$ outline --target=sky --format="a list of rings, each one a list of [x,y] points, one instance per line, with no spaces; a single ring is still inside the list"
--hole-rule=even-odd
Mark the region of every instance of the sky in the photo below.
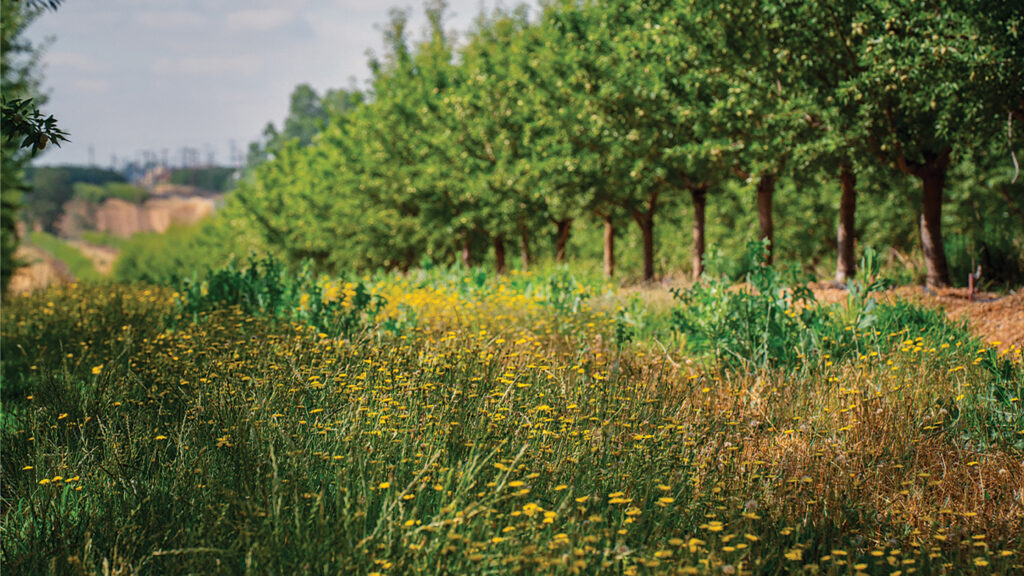
[[[56,11],[44,11],[26,31],[26,37],[43,46],[43,88],[50,98],[43,111],[56,117],[61,128],[70,133],[71,142],[41,154],[38,164],[90,164],[109,166],[140,158],[145,150],[177,163],[183,147],[198,149],[204,162],[212,155],[217,163],[228,164],[233,148],[243,153],[270,120],[280,127],[287,112],[289,96],[296,85],[307,82],[321,94],[330,88],[365,87],[369,75],[367,51],[383,52],[382,28],[392,8],[412,9],[409,31],[420,39],[426,26],[422,3],[413,0],[65,0]],[[446,29],[465,34],[480,11],[493,9],[495,0],[450,0]]]

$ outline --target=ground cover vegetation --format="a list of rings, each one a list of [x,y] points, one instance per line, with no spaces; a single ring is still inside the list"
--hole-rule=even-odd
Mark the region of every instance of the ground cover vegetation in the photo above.
[[[659,307],[601,278],[562,271],[496,274],[441,268],[345,279],[293,273],[268,258],[210,272],[204,281],[171,287],[69,285],[10,300],[2,315],[2,564],[15,573],[563,573],[1006,574],[1022,569],[1021,455],[1024,451],[1024,363],[1019,349],[979,341],[943,315],[899,301],[874,301],[878,280],[851,281],[847,303],[820,305],[770,267],[758,267],[745,290],[709,282],[680,291],[674,304]],[[761,243],[748,258],[760,260]]]
[[[1011,288],[1024,281],[1024,181],[1015,174],[1022,133],[1024,58],[1020,3],[988,1],[731,3],[696,0],[685,2],[550,2],[532,16],[525,7],[482,14],[473,29],[459,38],[446,31],[443,2],[427,3],[428,29],[422,38],[409,33],[408,12],[396,11],[384,29],[385,50],[372,59],[369,88],[333,91],[322,97],[305,84],[296,89],[283,130],[268,125],[264,138],[253,145],[245,175],[217,219],[192,233],[190,258],[202,265],[223,265],[238,248],[222,239],[239,236],[295,266],[307,258],[328,273],[414,268],[425,261],[526,269],[542,259],[604,262],[605,272],[650,280],[658,273],[700,273],[710,246],[732,260],[738,278],[747,241],[769,238],[767,258],[844,280],[855,272],[859,246],[874,246],[891,261],[891,248],[907,256],[905,281],[963,285],[980,264],[986,282]],[[162,251],[150,243],[128,250],[128,260],[160,260]]]

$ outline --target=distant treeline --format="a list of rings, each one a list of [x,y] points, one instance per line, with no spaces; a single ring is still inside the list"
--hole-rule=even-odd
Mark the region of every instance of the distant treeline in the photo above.
[[[140,203],[148,197],[148,192],[142,188],[128,183],[118,182],[108,182],[102,185],[91,184],[77,181],[74,185],[74,199],[97,204],[101,203],[108,199],[118,199],[134,203]]]
[[[149,192],[144,188],[127,182],[123,175],[115,171],[102,168],[66,165],[30,167],[26,173],[29,192],[24,195],[22,218],[31,225],[40,225],[43,230],[53,233],[59,232],[55,228],[66,202],[76,200],[99,204],[108,199],[118,199],[135,203],[141,202],[149,198]],[[191,186],[204,191],[223,192],[229,190],[234,184],[235,168],[213,166],[197,168],[180,168],[172,170],[168,183],[185,186]]]
[[[212,166],[199,168],[178,168],[171,173],[169,183],[179,185],[191,186],[207,191],[224,192],[230,189],[234,184],[233,178],[236,169],[228,167]]]
[[[43,166],[29,168],[26,172],[26,179],[28,190],[23,199],[22,218],[32,224],[38,224],[45,230],[52,233],[56,232],[55,226],[65,203],[74,198],[78,191],[91,198],[102,196],[101,190],[106,189],[108,185],[115,185],[118,190],[123,193],[125,187],[131,187],[122,175],[114,171],[101,168],[77,166]]]

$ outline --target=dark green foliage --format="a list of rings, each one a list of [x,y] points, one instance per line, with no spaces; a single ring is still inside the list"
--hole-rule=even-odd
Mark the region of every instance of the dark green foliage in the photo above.
[[[220,308],[236,306],[246,313],[265,313],[275,317],[285,308],[297,308],[296,295],[289,293],[286,301],[283,284],[286,280],[285,271],[277,260],[268,257],[261,261],[250,259],[248,267],[243,270],[237,268],[234,261],[224,268],[211,271],[203,282],[187,281],[183,284],[184,312],[194,314]]]
[[[54,236],[45,232],[32,232],[30,236],[31,244],[43,249],[65,264],[76,281],[97,281],[102,278],[91,260],[74,247]]]
[[[34,189],[38,187],[40,192],[47,192],[52,189],[77,183],[84,183],[100,185],[110,182],[126,182],[125,177],[115,171],[104,168],[69,165],[59,166],[36,166],[27,170],[28,179]]]
[[[372,321],[385,302],[381,297],[370,294],[363,282],[354,283],[352,295],[337,287],[330,295],[325,291],[325,283],[317,280],[310,265],[304,265],[298,274],[293,274],[271,255],[260,259],[251,256],[247,267],[241,268],[231,261],[226,267],[206,272],[204,280],[185,279],[180,288],[182,313],[194,317],[217,310],[236,308],[245,313],[304,322],[332,336],[341,334],[349,336],[366,327],[367,323]]]
[[[29,150],[33,156],[51,143],[59,147],[61,142],[68,142],[67,133],[57,127],[57,121],[52,115],[44,117],[31,98],[7,100],[6,95],[2,102],[3,135],[5,143],[12,142],[20,148]]]
[[[218,214],[210,221],[192,227],[173,227],[163,234],[151,233],[137,234],[128,239],[117,239],[117,246],[122,251],[114,266],[113,274],[115,279],[121,282],[139,282],[149,284],[176,285],[184,278],[222,267],[233,258],[245,256],[251,248],[247,243],[245,237],[225,230],[223,219],[226,215]]]
[[[236,170],[230,167],[212,166],[201,168],[187,168],[177,169],[172,172],[169,180],[171,184],[193,186],[202,190],[220,192],[225,192],[232,188],[234,184],[233,178]]]
[[[953,225],[953,232],[946,243],[953,285],[967,286],[967,275],[981,267],[981,287],[1005,287],[1010,288],[1024,286],[1024,239],[1020,232],[1024,227],[1024,177],[1013,183],[1012,159],[999,147],[986,155],[976,155],[972,163],[962,167],[957,177],[965,183],[954,189],[950,199]],[[979,185],[976,181],[980,171],[975,164],[993,164],[988,180]]]
[[[76,181],[73,185],[74,194],[73,199],[96,204],[100,204],[108,199],[119,199],[138,204],[147,198],[148,193],[145,189],[123,182],[110,182],[100,185]]]
[[[739,369],[790,369],[817,367],[826,359],[834,361],[852,356],[856,357],[873,352],[877,355],[887,353],[907,334],[923,337],[934,347],[954,340],[967,341],[970,337],[965,326],[954,326],[940,313],[899,302],[881,304],[871,295],[891,287],[891,282],[879,277],[880,263],[876,253],[869,248],[860,264],[860,277],[847,281],[848,300],[845,306],[830,306],[817,303],[808,287],[791,274],[787,280],[775,267],[763,264],[764,243],[750,243],[747,250],[746,285],[739,286],[707,276],[691,288],[673,291],[680,305],[673,312],[675,328],[686,336],[686,346],[691,352],[710,355],[726,366]]]
[[[18,213],[23,194],[26,190],[24,171],[31,157],[51,143],[58,146],[67,139],[67,134],[58,128],[53,116],[44,116],[38,107],[46,103],[46,98],[40,92],[37,64],[38,48],[23,36],[24,31],[38,13],[39,7],[33,3],[28,5],[12,0],[4,0],[0,6],[3,15],[0,21],[0,97],[3,106],[0,121],[0,297],[6,296],[7,287],[15,269],[21,264],[14,258],[19,241],[17,227]],[[56,2],[50,2],[49,7],[55,7]]]
[[[34,168],[28,171],[28,180],[31,192],[26,193],[24,201],[25,206],[24,219],[31,223],[39,225],[48,232],[56,232],[55,225],[63,209],[64,204],[75,197],[75,184],[86,184],[100,186],[110,183],[125,183],[124,177],[117,173],[106,169],[74,166],[44,166]]]
[[[4,152],[0,166],[0,180],[2,184],[0,188],[0,295],[6,295],[8,283],[15,269],[22,264],[16,261],[15,255],[19,241],[17,230],[17,225],[21,196],[25,189],[21,179],[21,171],[18,164],[9,159],[8,153]]]
[[[947,242],[949,262],[954,285],[961,286],[968,286],[968,275],[974,273],[980,268],[982,277],[974,283],[977,289],[1024,286],[1024,244],[1010,229],[984,224],[974,235],[966,237],[958,236],[951,239]]]
[[[773,266],[761,265],[767,248],[764,242],[754,242],[747,246],[746,286],[734,288],[730,283],[708,277],[688,289],[673,291],[680,305],[674,312],[675,327],[686,335],[686,345],[692,352],[712,355],[725,364],[737,368],[793,368],[803,365],[807,359],[821,352],[826,320],[808,288],[799,285],[785,284],[780,273]]]

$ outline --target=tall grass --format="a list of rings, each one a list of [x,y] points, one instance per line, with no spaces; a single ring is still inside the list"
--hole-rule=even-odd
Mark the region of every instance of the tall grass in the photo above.
[[[916,330],[880,340],[881,354],[805,357],[808,369],[796,372],[775,364],[744,371],[652,351],[639,329],[632,339],[615,336],[628,317],[645,315],[627,296],[612,313],[585,287],[557,277],[430,279],[382,277],[364,287],[387,301],[352,332],[333,337],[285,310],[248,303],[279,290],[259,266],[248,298],[218,297],[210,285],[192,295],[145,288],[69,288],[14,300],[3,314],[3,347],[4,426],[0,445],[3,468],[2,564],[13,573],[404,574],[431,573],[822,573],[826,574],[957,573],[998,574],[1021,570],[1020,449],[1008,433],[979,444],[975,420],[1013,414],[1006,432],[1022,433],[1018,398],[993,409],[980,401],[996,381],[989,360],[1007,371],[1002,385],[1021,380],[1020,352],[999,353],[968,339],[941,349]],[[183,301],[203,302],[201,310],[185,312]],[[234,270],[229,286],[247,274]]]

